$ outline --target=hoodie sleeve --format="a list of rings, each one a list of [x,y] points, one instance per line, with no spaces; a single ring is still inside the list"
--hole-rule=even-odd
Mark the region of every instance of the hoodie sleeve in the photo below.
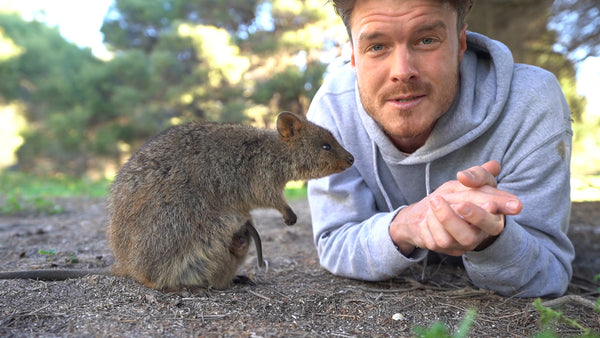
[[[411,257],[405,257],[398,251],[389,234],[389,227],[393,218],[402,207],[390,212],[382,212],[377,209],[375,198],[355,165],[344,172],[308,182],[308,194],[312,218],[314,239],[321,265],[334,274],[356,279],[375,281],[393,278],[410,266],[417,263],[425,258],[427,250],[416,250]],[[338,129],[339,125],[334,120],[331,111],[339,111],[352,112],[352,106],[341,107],[332,105],[330,101],[317,95],[308,112],[308,119],[330,130],[345,148],[357,139],[343,140]]]
[[[519,107],[518,114],[528,116],[522,120],[507,121],[507,126],[503,131],[514,130],[513,135],[504,135],[513,140],[502,162],[503,167],[498,180],[498,187],[517,195],[524,204],[521,214],[506,217],[505,229],[492,245],[480,252],[469,252],[463,256],[465,267],[473,283],[479,287],[494,290],[503,295],[515,295],[521,297],[548,296],[559,296],[565,292],[572,275],[572,261],[574,257],[574,249],[566,234],[570,218],[570,159],[572,136],[570,124],[570,112],[559,85],[553,75],[541,76],[538,71],[535,77],[538,81],[536,88],[522,88],[523,98],[509,103],[508,110]],[[510,123],[519,124],[518,128],[507,127]],[[527,75],[529,71],[522,70],[520,76]]]
[[[373,208],[374,200],[369,190],[364,183],[357,170],[351,168],[345,172],[309,182],[309,199],[313,222],[314,239],[316,244],[321,265],[334,274],[356,279],[376,281],[389,279],[394,277],[407,268],[425,258],[427,251],[418,249],[409,257],[405,257],[398,251],[389,234],[389,226],[394,216],[401,208],[392,212],[378,212]]]

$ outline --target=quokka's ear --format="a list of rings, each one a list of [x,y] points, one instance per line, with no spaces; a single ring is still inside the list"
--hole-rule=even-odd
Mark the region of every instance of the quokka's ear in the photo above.
[[[290,112],[283,112],[278,115],[277,120],[277,129],[282,140],[287,141],[296,136],[304,127],[305,122],[296,115]]]

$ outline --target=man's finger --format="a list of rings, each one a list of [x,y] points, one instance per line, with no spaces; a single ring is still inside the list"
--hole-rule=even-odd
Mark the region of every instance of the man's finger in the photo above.
[[[470,202],[492,214],[516,215],[520,213],[523,207],[522,203],[517,196],[508,192],[489,186],[482,186],[484,187],[444,195],[445,200],[452,205],[458,205],[465,202]]]
[[[491,175],[495,177],[499,175],[501,168],[501,167],[500,163],[494,160],[487,162],[480,166],[483,168],[491,174]]]
[[[428,247],[430,250],[455,256],[459,256],[472,249],[479,243],[478,236],[481,231],[477,228],[473,227],[462,219],[442,197],[434,197],[429,201],[433,211],[434,212],[428,215],[427,222],[433,241],[432,246]]]
[[[495,177],[499,174],[501,168],[500,164],[496,161],[489,161],[480,166],[475,166],[457,173],[457,178],[460,183],[468,187],[472,188],[476,188],[488,185],[493,187],[497,187],[497,182]]]
[[[504,215],[491,213],[487,210],[469,202],[465,202],[452,207],[466,221],[489,235],[495,236],[501,233],[504,227]]]

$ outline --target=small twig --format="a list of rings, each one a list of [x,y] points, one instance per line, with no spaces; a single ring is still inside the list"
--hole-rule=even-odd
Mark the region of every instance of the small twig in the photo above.
[[[272,291],[278,294],[282,297],[287,298],[289,300],[293,299],[292,298],[292,297],[276,290],[274,290]]]
[[[515,317],[520,317],[526,314],[531,313],[535,311],[534,309],[529,309],[527,310],[526,310],[501,316],[495,316],[493,319],[496,321],[503,319]]]
[[[470,287],[463,287],[463,288],[445,291],[441,292],[443,294],[447,296],[445,297],[457,298],[470,297],[474,296],[487,295],[492,295],[493,293],[492,291],[483,289],[474,289]]]
[[[410,288],[396,289],[387,289],[375,288],[371,288],[360,286],[347,286],[347,288],[352,289],[356,289],[367,292],[386,293],[398,293],[416,290],[422,288],[418,286],[408,287]]]
[[[41,316],[37,314],[39,312],[47,308],[52,306],[52,304],[50,304],[34,310],[27,313],[23,312],[18,313],[14,313],[14,312],[5,319],[1,321],[0,322],[2,324],[10,323],[11,322],[16,318],[27,317],[32,316]],[[54,314],[40,315],[46,317],[66,316],[64,315],[66,314],[59,313],[55,313]]]
[[[226,313],[224,314],[218,314],[210,315],[200,314],[200,318],[203,320],[208,319],[220,319],[225,318],[231,315],[233,313]],[[199,318],[192,319],[194,318],[178,318],[176,319],[191,320],[195,320]]]
[[[25,316],[30,316],[34,314],[51,306],[52,306],[52,304],[48,304],[50,305],[47,305],[43,307],[37,309],[28,313],[22,315]]]
[[[263,295],[258,293],[251,290],[246,290],[250,293],[260,298],[270,301],[274,301],[276,302],[283,303],[283,302],[279,300],[275,300]]]
[[[567,295],[558,298],[542,302],[541,305],[545,307],[551,307],[549,308],[555,307],[569,303],[578,303],[595,310],[596,305],[594,301],[589,300],[578,295]]]
[[[354,335],[350,335],[343,333],[331,333],[332,336],[341,337],[349,338],[352,337],[357,337]]]
[[[427,285],[419,282],[419,281],[412,279],[408,278],[403,280],[412,286],[405,288],[395,288],[391,287],[390,289],[372,288],[358,285],[349,285],[345,288],[357,289],[368,292],[387,293],[399,293],[411,291],[421,289],[425,290],[442,291],[448,289],[435,286]]]

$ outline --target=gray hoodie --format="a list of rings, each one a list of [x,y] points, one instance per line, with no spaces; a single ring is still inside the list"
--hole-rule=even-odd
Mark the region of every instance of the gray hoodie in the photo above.
[[[427,250],[417,249],[408,257],[403,256],[396,248],[389,235],[389,224],[400,209],[422,199],[445,182],[456,179],[456,172],[496,159],[503,168],[497,177],[498,188],[517,195],[523,203],[523,212],[514,216],[506,216],[505,229],[492,245],[481,251],[465,253],[462,258],[469,277],[476,286],[493,290],[501,294],[525,297],[561,295],[565,292],[572,274],[573,246],[566,235],[570,214],[570,158],[572,135],[569,108],[557,80],[551,73],[536,67],[514,63],[510,51],[502,44],[479,34],[468,32],[466,51],[460,67],[460,88],[457,98],[448,112],[439,119],[426,143],[414,153],[407,156],[397,150],[378,125],[364,110],[359,97],[353,68],[349,64],[327,78],[312,102],[308,114],[309,119],[332,131],[341,144],[355,156],[355,165],[344,172],[309,182],[309,197],[315,240],[321,264],[334,274],[358,279],[375,281],[393,278],[409,267],[425,259]]]

